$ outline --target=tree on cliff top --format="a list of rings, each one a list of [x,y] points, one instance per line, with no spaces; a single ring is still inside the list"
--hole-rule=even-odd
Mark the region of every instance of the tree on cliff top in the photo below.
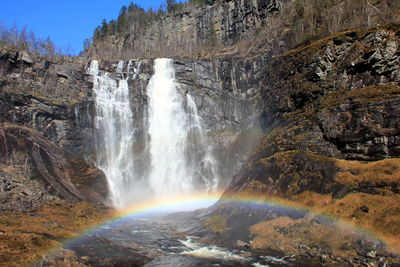
[[[173,11],[176,4],[176,1],[174,0],[166,0],[167,7],[167,11],[170,12],[172,12]]]

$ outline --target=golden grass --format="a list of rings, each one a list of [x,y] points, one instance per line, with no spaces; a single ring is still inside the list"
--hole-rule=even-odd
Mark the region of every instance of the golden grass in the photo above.
[[[388,196],[376,195],[372,195],[364,193],[355,193],[349,194],[341,199],[334,199],[329,195],[323,195],[307,191],[293,197],[289,203],[295,203],[309,209],[314,212],[327,215],[333,218],[336,218],[357,228],[363,229],[373,234],[379,238],[385,241],[395,250],[400,251],[400,196],[395,194]],[[366,213],[359,209],[363,206],[367,206],[370,210]]]
[[[47,252],[52,249],[59,247],[65,240],[78,236],[80,232],[85,230],[92,226],[96,225],[103,221],[111,215],[105,208],[83,202],[79,203],[71,203],[64,201],[54,201],[56,202],[46,204],[41,210],[34,214],[9,214],[0,216],[0,266],[25,266],[40,259]]]
[[[400,96],[400,86],[394,83],[386,83],[388,84],[373,85],[355,89],[350,91],[345,89],[337,90],[333,91],[326,95],[320,98],[320,105],[323,107],[328,107],[328,108],[339,105],[345,103],[349,98],[354,103],[362,104],[366,104],[380,101]]]
[[[372,186],[382,185],[382,187],[387,186],[394,183],[400,184],[400,159],[396,158],[391,159],[387,159],[375,162],[361,162],[355,161],[337,160],[337,166],[344,170],[336,175],[336,180],[341,183],[347,185],[351,187],[358,187],[360,183],[370,182]]]
[[[388,159],[375,162],[363,162],[342,160],[331,158],[327,158],[335,161],[336,165],[343,171],[337,173],[335,180],[354,189],[358,188],[360,182],[367,182],[372,186],[380,186],[381,188],[377,190],[377,194],[370,194],[358,192],[349,194],[341,199],[334,199],[331,194],[319,194],[315,192],[307,191],[297,194],[289,196],[280,196],[269,190],[270,194],[259,194],[260,191],[268,192],[265,190],[258,190],[266,187],[263,185],[251,183],[240,196],[245,198],[250,196],[254,197],[258,195],[263,199],[279,203],[284,206],[288,206],[298,209],[309,210],[316,214],[322,214],[346,223],[356,228],[362,229],[385,241],[395,251],[400,252],[400,195],[396,194],[391,191],[391,184],[400,184],[400,159]],[[261,224],[260,228],[254,228],[255,234],[262,236],[267,234],[271,234],[275,226],[274,222],[266,222],[266,224]],[[329,229],[322,229],[318,226],[313,225],[308,231],[323,231],[326,235],[330,234]],[[257,246],[270,245],[274,242],[255,238]],[[297,242],[297,238],[302,238],[301,233],[303,228],[299,228],[300,234],[294,237],[293,242]],[[279,240],[282,236],[274,232],[273,240]],[[362,205],[368,207],[369,211],[365,212],[361,210]],[[318,241],[318,236],[312,236],[312,239],[316,238]],[[284,156],[290,156],[290,153],[285,153]],[[289,227],[287,222],[282,226]],[[283,247],[286,241],[282,241]],[[290,243],[287,239],[288,246]]]
[[[229,229],[226,224],[226,218],[220,215],[216,215],[216,216],[211,217],[204,221],[203,224],[205,226],[215,233],[222,233],[228,230]]]
[[[356,236],[354,232],[348,229],[343,228],[338,231],[339,228],[333,227],[329,225],[319,224],[311,220],[314,218],[310,216],[300,219],[292,219],[288,217],[280,217],[273,220],[259,223],[250,227],[251,233],[257,236],[251,241],[252,248],[261,249],[265,247],[277,250],[282,250],[291,255],[295,255],[301,252],[301,246],[313,247],[316,246],[323,249],[327,249],[333,251],[337,256],[346,257],[353,257],[357,255],[354,248],[350,249]]]

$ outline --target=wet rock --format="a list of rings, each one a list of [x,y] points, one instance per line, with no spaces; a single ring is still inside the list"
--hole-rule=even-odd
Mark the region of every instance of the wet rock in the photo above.
[[[249,249],[251,248],[250,244],[247,243],[240,240],[237,240],[236,242],[236,246],[239,248],[245,249]]]
[[[74,251],[80,261],[91,266],[141,266],[147,263],[152,259],[146,256],[142,252],[128,246],[114,242],[105,238],[98,236],[88,236],[85,240],[84,244],[80,244],[72,245],[68,248]]]

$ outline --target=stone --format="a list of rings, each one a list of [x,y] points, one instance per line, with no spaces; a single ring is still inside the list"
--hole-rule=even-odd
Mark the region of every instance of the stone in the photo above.
[[[239,248],[249,249],[251,248],[250,244],[247,243],[240,240],[237,240],[236,242],[236,246]]]
[[[363,206],[360,207],[360,210],[365,213],[368,213],[369,211],[369,210],[368,206],[363,205]]]
[[[2,201],[6,199],[7,199],[8,195],[8,193],[6,192],[0,192],[0,201]]]
[[[18,53],[17,60],[19,60],[25,63],[25,64],[29,64],[30,65],[34,64],[34,61],[32,57],[32,54],[26,51],[22,51]]]

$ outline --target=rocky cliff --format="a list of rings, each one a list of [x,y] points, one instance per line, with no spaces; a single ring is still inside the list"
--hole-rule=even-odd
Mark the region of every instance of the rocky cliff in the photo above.
[[[350,222],[354,225],[368,230],[387,241],[389,245],[396,247],[400,236],[397,222],[400,215],[398,211],[399,195],[399,95],[399,27],[377,28],[365,31],[347,31],[330,36],[274,58],[265,66],[261,90],[262,106],[261,111],[265,118],[265,135],[244,166],[236,175],[223,196],[228,199],[253,196],[269,200],[274,200],[289,206],[325,214]],[[339,229],[334,234],[329,232],[332,226],[325,229],[322,224],[309,219],[309,213],[284,211],[273,209],[265,212],[249,211],[243,207],[231,206],[223,200],[208,211],[204,225],[213,231],[213,222],[220,220],[225,227],[218,230],[220,239],[222,234],[226,239],[241,238],[250,241],[253,248],[283,249],[290,253],[303,254],[305,248],[315,246],[322,249],[312,254],[321,256],[328,254],[336,262],[342,263],[343,251],[358,252],[351,257],[367,257],[368,251],[384,249],[355,240],[355,244],[345,250],[339,239],[335,246],[334,236],[339,236]],[[327,236],[332,236],[332,241],[328,247],[318,241],[319,237],[313,236],[311,244],[300,235],[302,231],[313,231],[317,230]],[[247,234],[237,236],[238,231],[248,226]],[[238,216],[242,218],[239,223]]]
[[[103,174],[93,166],[96,156],[95,108],[92,90],[93,84],[93,76],[86,74],[90,63],[82,58],[45,58],[26,52],[17,51],[4,45],[1,59],[2,75],[1,100],[3,141],[2,156],[4,164],[23,166],[30,171],[29,175],[42,182],[47,187],[43,191],[64,198],[75,200],[106,201],[107,189]],[[260,93],[263,65],[267,57],[262,56],[251,60],[227,56],[217,58],[200,60],[178,59],[174,61],[178,89],[182,95],[189,93],[195,101],[210,143],[214,144],[214,152],[219,163],[219,174],[222,179],[220,188],[226,187],[232,176],[241,166],[261,136]],[[135,150],[138,155],[142,152],[143,126],[147,103],[146,87],[154,71],[152,59],[124,61],[122,73],[115,72],[119,61],[100,61],[100,70],[107,72],[117,81],[136,69],[135,77],[128,80],[131,106],[136,133],[137,144]]]
[[[20,266],[33,263],[40,258],[44,251],[61,244],[62,240],[73,237],[78,232],[107,218],[108,211],[102,203],[106,203],[108,194],[107,182],[102,171],[94,167],[89,158],[93,140],[93,128],[87,116],[92,108],[89,104],[92,86],[86,77],[85,62],[82,58],[70,58],[60,57],[46,58],[24,51],[19,51],[5,44],[1,44],[0,49],[0,228],[1,236],[0,265],[9,266]]]
[[[185,55],[192,55],[210,50],[231,51],[238,48],[233,46],[243,40],[254,39],[260,29],[267,26],[267,22],[273,14],[281,10],[283,3],[289,1],[274,0],[230,1],[216,1],[205,1],[201,4],[190,4],[177,6],[156,20],[149,23],[141,29],[137,29],[134,25],[129,25],[122,35],[112,35],[102,40],[95,41],[88,51],[88,55],[96,58],[113,59],[157,57],[181,57]],[[280,33],[272,29],[269,33],[268,44],[271,49],[272,43],[277,44],[272,37],[278,38]]]
[[[12,201],[11,210],[20,208],[14,202],[24,201],[32,197],[40,199],[44,195],[51,195],[71,200],[86,200],[104,202],[107,195],[107,191],[105,178],[101,171],[95,169],[86,158],[92,142],[92,124],[84,121],[80,121],[77,115],[88,107],[85,103],[87,96],[91,94],[91,85],[85,78],[85,65],[78,59],[57,58],[46,59],[30,53],[18,51],[6,46],[2,46],[0,63],[1,67],[0,117],[1,127],[1,164],[19,169],[23,169],[25,177],[40,182],[42,188],[35,190],[25,189],[23,183],[16,181],[11,177],[2,180],[4,187],[2,191],[4,201]],[[30,204],[35,205],[34,200]]]
[[[222,1],[218,5],[212,2],[195,10],[170,13],[144,31],[142,35],[110,40],[109,47],[125,60],[125,69],[130,56],[167,55],[183,52],[194,53],[186,41],[209,42],[211,37],[230,49],[195,59],[181,56],[173,60],[180,94],[189,93],[194,99],[220,166],[221,188],[227,187],[223,197],[257,196],[263,199],[273,199],[307,212],[290,212],[274,209],[255,211],[245,206],[236,207],[221,201],[194,219],[200,221],[194,229],[208,237],[235,243],[239,239],[247,242],[245,246],[260,250],[270,249],[281,253],[316,258],[321,257],[340,264],[356,264],[378,263],[380,257],[396,262],[396,254],[390,254],[384,242],[372,243],[354,237],[347,243],[341,242],[350,236],[339,235],[329,226],[324,225],[312,214],[324,213],[372,232],[392,247],[396,247],[400,238],[399,220],[400,186],[399,176],[400,138],[400,66],[399,62],[400,28],[396,25],[340,32],[289,50],[290,31],[271,30],[267,36],[269,41],[259,46],[261,38],[242,54],[233,45],[253,36],[255,28],[272,20],[282,7],[282,1]],[[92,93],[92,77],[86,74],[90,61],[86,58],[42,57],[2,45],[0,52],[0,160],[1,167],[0,196],[2,212],[34,212],[48,202],[64,199],[74,203],[83,201],[107,203],[107,183],[103,173],[93,165],[96,136],[94,129],[95,110]],[[131,67],[137,69],[137,76],[129,80],[130,100],[138,140],[143,139],[143,123],[147,102],[145,90],[153,71],[153,58],[131,60]],[[118,60],[100,60],[100,70],[109,72],[116,81],[122,79],[121,73],[115,73]],[[89,52],[91,57],[114,52],[100,49],[95,43]],[[333,238],[332,244],[323,243],[325,234]],[[315,243],[307,241],[309,233],[323,233],[311,238]],[[138,142],[137,152],[143,149]]]
[[[92,44],[85,52],[90,58],[113,60],[126,60],[126,58],[158,58],[162,57],[179,58],[186,57],[199,59],[224,55],[241,54],[249,57],[261,53],[265,55],[278,55],[303,44],[346,29],[367,28],[389,23],[394,24],[400,22],[399,14],[400,4],[397,0],[378,0],[370,2],[365,2],[350,0],[344,0],[321,2],[309,0],[200,0],[173,4],[165,12],[161,9],[157,12],[134,9],[120,14],[117,22],[104,24],[95,30],[99,33],[94,35]],[[117,24],[122,24],[123,28],[115,29]]]

